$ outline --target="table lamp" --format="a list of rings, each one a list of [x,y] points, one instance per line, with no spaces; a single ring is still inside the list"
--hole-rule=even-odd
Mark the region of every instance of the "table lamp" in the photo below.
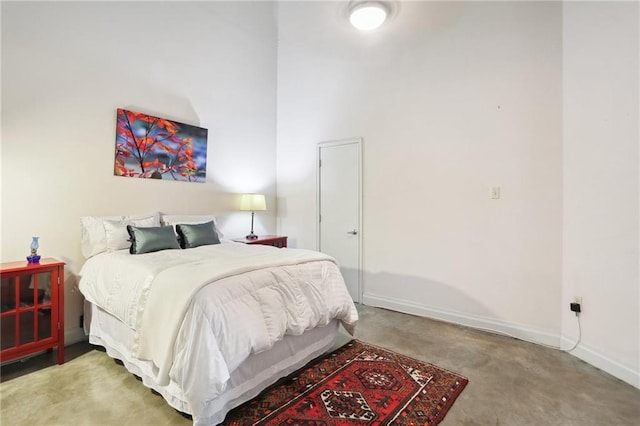
[[[266,211],[266,205],[265,196],[262,194],[243,194],[241,198],[240,207],[240,211],[251,211],[251,230],[250,234],[245,237],[248,239],[257,239],[258,237],[254,232],[253,226],[254,224],[254,217],[255,211]]]

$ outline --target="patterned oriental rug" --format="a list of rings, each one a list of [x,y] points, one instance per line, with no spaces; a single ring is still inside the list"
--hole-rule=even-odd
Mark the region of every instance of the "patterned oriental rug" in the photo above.
[[[259,396],[228,413],[223,425],[234,426],[259,425],[339,426],[388,425],[436,425],[440,422],[468,383],[467,379],[457,374],[409,357],[353,339],[346,345],[314,362],[262,392]]]

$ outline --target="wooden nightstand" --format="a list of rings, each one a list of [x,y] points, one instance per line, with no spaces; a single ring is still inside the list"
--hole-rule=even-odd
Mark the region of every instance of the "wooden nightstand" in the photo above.
[[[48,349],[57,348],[57,364],[64,364],[64,262],[51,258],[44,258],[38,263],[30,264],[25,261],[2,263],[0,267],[0,315],[1,333],[0,362],[5,362]]]
[[[287,248],[287,236],[267,235],[262,235],[255,239],[251,239],[243,238],[233,239],[233,241],[248,244],[253,244],[268,245],[283,248]]]

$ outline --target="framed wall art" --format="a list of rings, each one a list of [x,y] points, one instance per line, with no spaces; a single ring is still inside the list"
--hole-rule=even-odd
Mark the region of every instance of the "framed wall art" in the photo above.
[[[194,182],[205,182],[206,176],[207,142],[207,129],[119,108],[117,112],[116,142],[114,174],[118,176]]]

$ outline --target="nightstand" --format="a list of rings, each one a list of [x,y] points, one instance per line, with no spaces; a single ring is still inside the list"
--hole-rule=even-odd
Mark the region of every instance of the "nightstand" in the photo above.
[[[248,244],[252,244],[267,245],[274,246],[280,248],[287,248],[287,236],[267,235],[262,235],[255,239],[251,239],[243,238],[233,239],[233,241]]]
[[[64,262],[51,258],[46,258],[37,263],[27,263],[27,261],[0,263],[0,313],[1,335],[0,362],[5,362],[52,348],[57,347],[57,364],[64,364]]]

